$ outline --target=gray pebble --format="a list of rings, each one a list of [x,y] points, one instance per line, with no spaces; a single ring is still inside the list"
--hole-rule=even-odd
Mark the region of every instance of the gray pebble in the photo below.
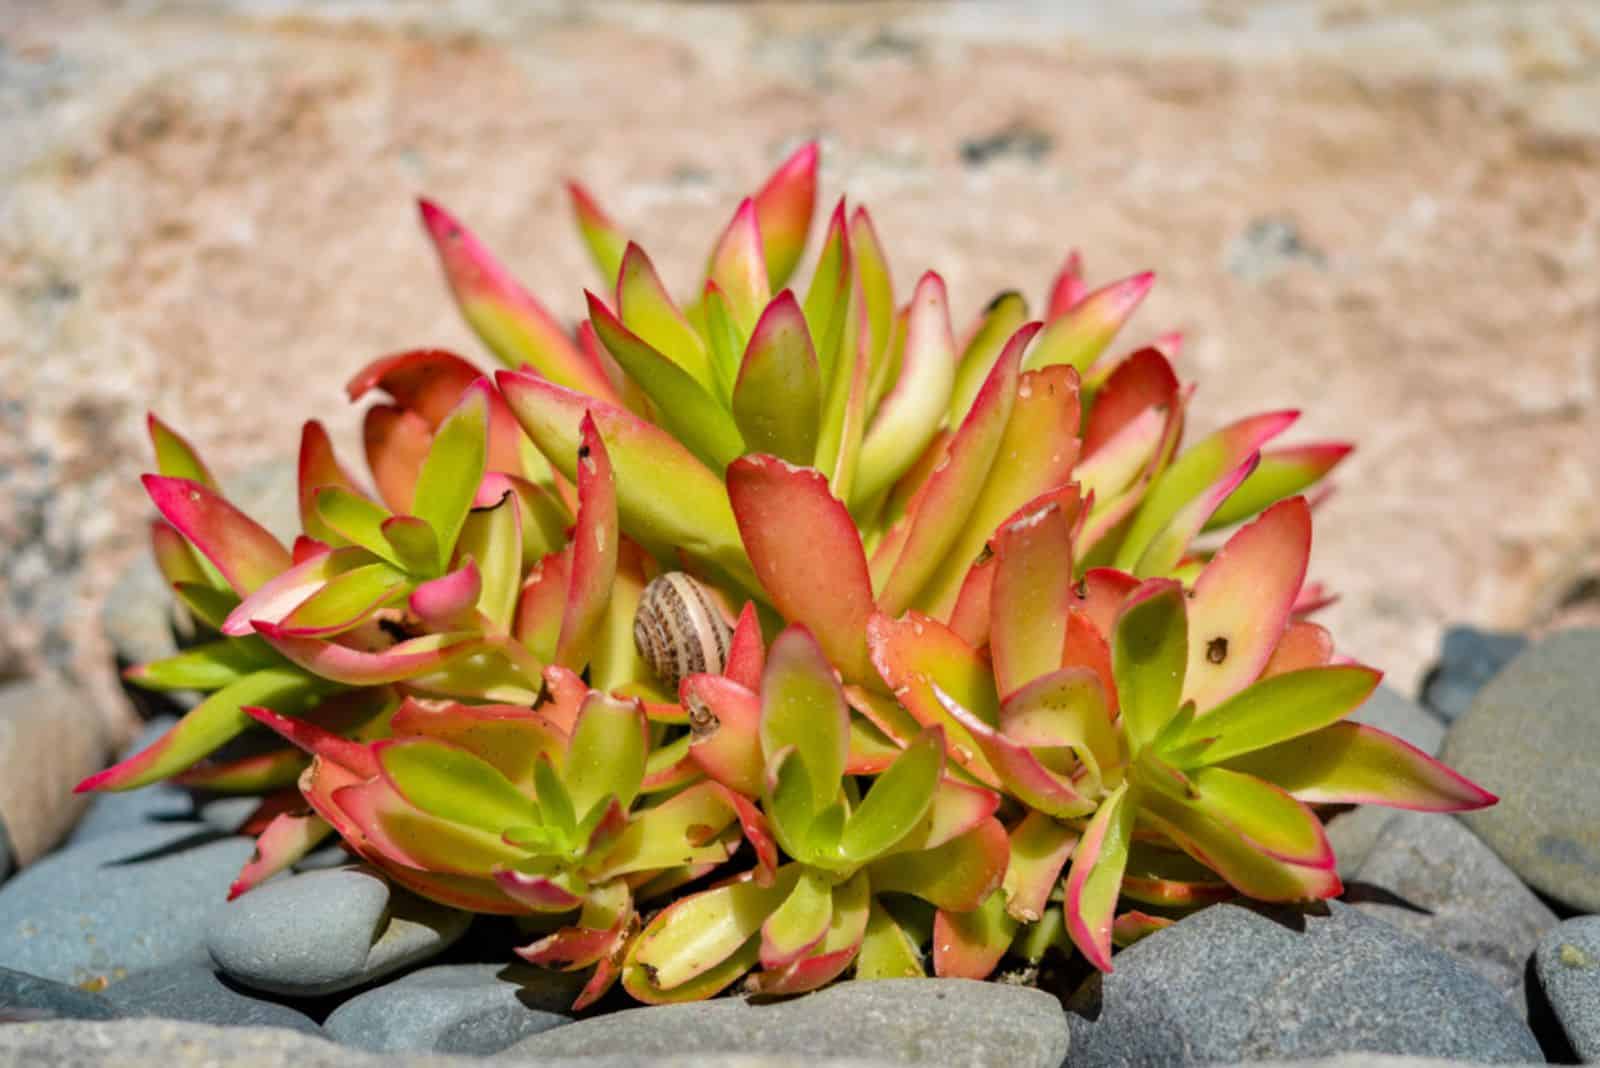
[[[0,1023],[53,1019],[81,1019],[104,1020],[119,1017],[116,1008],[104,997],[72,986],[0,966]]]
[[[320,1029],[310,1017],[290,1007],[254,997],[227,984],[208,965],[180,964],[138,973],[106,987],[105,998],[127,1017],[149,1016],[228,1026],[265,1026],[285,1028],[310,1034],[320,1034]]]
[[[361,994],[340,1005],[325,1021],[324,1030],[337,1040],[365,1050],[485,1054],[496,1053],[529,1036],[571,1022],[565,1013],[586,979],[586,973],[565,973],[519,965],[491,964],[430,966]]]
[[[1549,931],[1538,947],[1535,964],[1539,982],[1574,1052],[1586,1062],[1600,1062],[1600,916],[1585,916],[1569,920]]]

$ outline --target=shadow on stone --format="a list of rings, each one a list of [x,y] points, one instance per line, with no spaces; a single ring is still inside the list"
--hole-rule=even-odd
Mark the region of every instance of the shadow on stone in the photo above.
[[[1550,1064],[1575,1065],[1582,1062],[1566,1035],[1565,1031],[1539,980],[1535,958],[1531,955],[1525,966],[1524,975],[1528,1014],[1528,1024],[1540,1046],[1544,1056]]]

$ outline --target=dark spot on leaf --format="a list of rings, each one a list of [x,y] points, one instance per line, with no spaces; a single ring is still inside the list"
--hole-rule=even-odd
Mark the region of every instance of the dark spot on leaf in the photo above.
[[[589,458],[591,451],[589,446],[585,444],[580,446],[577,456],[580,461]]]
[[[1228,638],[1219,636],[1210,640],[1207,646],[1206,659],[1212,664],[1222,664],[1226,659],[1228,652]]]

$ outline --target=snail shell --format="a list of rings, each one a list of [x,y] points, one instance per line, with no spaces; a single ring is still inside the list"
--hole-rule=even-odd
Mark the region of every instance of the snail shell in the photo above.
[[[719,674],[725,667],[733,630],[722,615],[710,593],[698,582],[682,572],[667,572],[652,580],[643,590],[634,621],[634,638],[638,653],[675,695],[684,676],[699,673]]]

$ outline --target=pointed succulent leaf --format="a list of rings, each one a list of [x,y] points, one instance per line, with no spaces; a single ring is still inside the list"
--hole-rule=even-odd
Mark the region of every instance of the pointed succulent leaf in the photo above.
[[[805,955],[783,969],[760,972],[750,977],[748,987],[751,993],[766,996],[791,995],[815,990],[839,977],[856,960],[866,929],[871,899],[870,886],[864,873],[858,874],[833,888],[830,924],[822,939]]]
[[[1227,899],[1235,895],[1235,891],[1213,871],[1186,854],[1175,849],[1136,840],[1130,851],[1129,862],[1123,878],[1122,893],[1124,897],[1147,904],[1184,908],[1207,904]]]
[[[745,348],[747,332],[739,326],[727,299],[713,281],[706,282],[700,305],[705,321],[708,360],[716,395],[724,406],[730,405],[734,385]]]
[[[1169,917],[1151,915],[1137,911],[1130,911],[1118,915],[1113,922],[1112,937],[1114,944],[1119,948],[1125,948],[1160,930],[1170,926],[1176,921]]]
[[[1000,352],[938,465],[934,467],[909,517],[906,539],[879,598],[880,610],[893,616],[905,610],[942,561],[968,520],[998,454],[1015,401],[1022,353],[1038,328],[1035,323],[1019,328]]]
[[[1279,787],[1249,774],[1224,768],[1206,767],[1188,772],[1198,796],[1193,802],[1218,821],[1232,829],[1259,851],[1284,862],[1307,867],[1330,869],[1335,866],[1335,857],[1324,832],[1321,820],[1308,808]]]
[[[1064,313],[1052,320],[1041,335],[1026,363],[1029,370],[1058,364],[1072,366],[1082,373],[1088,370],[1105,350],[1153,286],[1154,273],[1145,272],[1106,286],[1085,296]]]
[[[764,773],[762,808],[767,814],[776,837],[791,856],[810,856],[810,832],[818,814],[813,780],[795,746],[789,746],[769,756]]]
[[[739,539],[739,530],[721,480],[667,433],[619,408],[604,406],[532,376],[507,372],[499,376],[500,386],[517,418],[545,456],[569,479],[575,479],[581,422],[586,411],[592,414],[614,469],[621,527],[659,556],[669,556],[676,548],[719,566],[743,584],[756,585]]]
[[[594,264],[603,278],[610,279],[617,277],[627,243],[626,236],[585,187],[575,181],[567,181],[566,186],[570,198],[572,210],[581,236]]]
[[[1090,962],[1101,971],[1111,971],[1111,933],[1114,911],[1133,833],[1136,810],[1128,795],[1126,782],[1103,801],[1086,828],[1074,851],[1063,892],[1063,905],[1069,937]]]
[[[818,812],[833,802],[838,793],[848,753],[848,711],[842,691],[821,648],[806,628],[795,624],[779,635],[770,649],[762,682],[759,732],[763,752],[770,763],[781,750],[794,746],[801,759],[812,790],[812,812]]]
[[[1208,563],[1194,583],[1187,611],[1191,638],[1182,700],[1193,700],[1201,714],[1250,685],[1260,675],[1285,631],[1295,599],[1303,583],[1311,544],[1311,514],[1303,498],[1293,498],[1273,506],[1256,521],[1238,531]]]
[[[243,867],[228,890],[227,899],[231,901],[296,863],[323,842],[332,832],[332,826],[320,816],[308,811],[290,811],[278,814],[257,838],[251,858]]]
[[[163,579],[170,585],[184,584],[203,585],[211,583],[209,565],[177,530],[164,520],[158,518],[151,521],[149,528],[152,556]],[[218,575],[214,585],[225,587],[227,583]]]
[[[972,831],[936,848],[923,851],[892,854],[874,862],[867,868],[874,893],[894,892],[912,894],[942,909],[960,912],[974,910],[1001,884],[1009,855],[1009,845],[1004,827],[992,817]]]
[[[535,762],[545,756],[557,757],[566,750],[566,734],[537,711],[515,705],[471,705],[451,704],[441,707],[408,700],[392,716],[390,728],[394,736],[430,738],[469,751],[493,765],[510,781],[520,784],[530,783]]]
[[[764,763],[760,739],[761,702],[755,692],[730,679],[719,676],[699,674],[686,677],[680,687],[680,695],[688,711],[692,737],[690,756],[711,778],[748,797],[759,797],[762,788]]]
[[[366,621],[381,608],[405,597],[411,586],[410,577],[380,560],[333,575],[318,589],[276,623],[284,632],[297,637],[330,637],[348,630]]]
[[[822,400],[822,381],[813,342],[801,309],[790,290],[784,290],[765,308],[752,331],[732,393],[732,413],[749,451],[767,453],[794,464],[810,463],[816,448]]]
[[[1300,801],[1312,804],[1378,804],[1417,811],[1440,812],[1470,811],[1494,804],[1496,797],[1412,745],[1369,725],[1343,722],[1229,760],[1225,767],[1272,782]]]
[[[1280,411],[1249,417],[1221,429],[1189,448],[1152,484],[1137,515],[1117,551],[1114,565],[1123,570],[1132,570],[1159,534],[1171,525],[1184,509],[1231,472],[1235,471],[1267,441],[1281,433],[1298,418],[1298,411]]]
[[[142,481],[152,501],[165,519],[216,567],[237,594],[246,596],[292,565],[290,553],[266,529],[202,484],[187,479],[145,475]]]
[[[857,206],[851,218],[850,239],[856,275],[860,280],[863,302],[862,308],[868,324],[866,351],[869,359],[869,368],[875,369],[886,355],[889,348],[895,313],[895,300],[888,264],[888,259],[866,206]]]
[[[856,962],[855,979],[862,980],[922,977],[925,973],[920,952],[916,943],[882,905],[875,898],[871,903],[868,921]]]
[[[215,493],[220,493],[220,487],[198,454],[187,440],[151,412],[147,414],[147,427],[155,454],[159,474],[166,477],[190,480]]]
[[[819,943],[827,932],[833,910],[833,887],[830,879],[820,872],[804,868],[787,898],[768,916],[761,929],[761,966],[768,969],[781,969],[793,963]]]
[[[997,563],[991,555],[971,566],[962,584],[948,621],[952,630],[971,646],[978,649],[990,643],[993,585]]]
[[[739,206],[712,254],[708,277],[724,295],[742,331],[749,331],[771,298],[771,289],[763,251],[763,240],[755,202],[747,198]]]
[[[254,629],[282,655],[311,674],[331,682],[354,686],[372,686],[409,679],[439,668],[482,647],[482,637],[472,632],[433,634],[403,641],[378,652],[368,652],[316,639],[295,637],[274,624],[256,620]]]
[[[620,542],[616,486],[609,454],[591,413],[585,415],[581,425],[577,465],[579,508],[571,545],[568,591],[556,652],[556,662],[577,672],[586,665],[617,574]]]
[[[464,521],[456,547],[457,561],[471,559],[479,576],[479,591],[475,606],[501,633],[511,631],[519,598],[523,571],[523,513],[519,506],[520,490],[509,490],[490,506],[476,505]]]
[[[570,583],[570,552],[562,551],[547,556],[531,569],[519,595],[514,634],[518,642],[534,656],[546,664],[554,662]]]
[[[1118,704],[1129,743],[1135,754],[1152,740],[1178,710],[1183,689],[1188,650],[1187,623],[1183,587],[1173,580],[1151,579],[1140,586],[1125,601],[1115,623],[1111,645]]]
[[[1288,625],[1259,676],[1264,678],[1306,668],[1325,666],[1331,662],[1335,652],[1331,636],[1323,626],[1302,620],[1295,620]]]
[[[258,670],[280,664],[281,660],[260,640],[222,640],[194,646],[172,656],[135,666],[123,674],[124,679],[142,688],[156,691],[195,690],[206,692],[219,689]]]
[[[993,376],[993,367],[1008,344],[1028,320],[1027,300],[1017,291],[1006,291],[996,296],[986,308],[961,353],[949,409],[949,422],[956,426],[966,418],[983,384]],[[1031,331],[1022,347],[1034,338]]]
[[[723,674],[729,679],[752,690],[758,689],[765,662],[765,643],[755,602],[747,601],[741,610],[730,638]]]
[[[367,462],[380,498],[390,511],[404,513],[410,510],[418,475],[432,445],[433,433],[426,421],[417,413],[391,405],[375,405],[366,412],[363,422],[363,443]],[[335,484],[331,488],[356,493],[352,488]],[[320,494],[313,490],[313,505]]]
[[[1079,840],[1080,831],[1037,811],[1030,811],[1010,833],[1010,858],[1003,884],[1006,910],[1012,918],[1023,923],[1036,923],[1047,909],[1051,893],[1059,881],[1061,873]]]
[[[793,152],[768,179],[755,196],[754,203],[769,280],[773,289],[780,288],[794,271],[804,250],[815,205],[819,151],[817,141],[808,141]]]
[[[726,859],[737,839],[726,845],[720,836],[737,818],[736,810],[729,802],[727,792],[713,783],[701,782],[678,793],[661,803],[635,814],[603,855],[590,858],[595,862],[591,875],[603,880],[623,875],[666,869],[684,863],[720,862]]]
[[[379,532],[390,551],[386,556],[392,558],[402,570],[418,576],[433,577],[441,573],[439,541],[431,526],[425,521],[414,516],[393,516],[382,521],[379,526]]]
[[[1178,570],[1189,551],[1194,538],[1201,532],[1207,519],[1224,500],[1247,478],[1259,462],[1259,453],[1253,453],[1237,467],[1226,473],[1184,506],[1150,543],[1133,568],[1134,574],[1142,578],[1170,574],[1184,578]]]
[[[1068,611],[1074,599],[1074,576],[1070,519],[1055,502],[1002,527],[994,540],[996,567],[991,597],[990,650],[999,691],[1003,700],[1035,678],[1059,669],[1062,661]]]
[[[341,774],[331,777],[340,780],[341,785],[350,780],[366,780],[380,777],[381,770],[371,745],[344,737],[304,717],[287,715],[261,706],[246,706],[241,709],[247,717],[268,728],[290,743],[318,759],[312,766],[312,782],[304,791],[308,799],[317,804],[317,776],[331,768],[338,768]],[[328,816],[337,826],[338,821]]]
[[[631,339],[668,360],[707,391],[713,386],[704,343],[672,299],[646,253],[636,244],[630,243],[625,251],[616,279],[616,306],[620,323],[602,328],[596,323],[598,337],[626,369],[638,379],[606,334],[608,330],[615,336],[618,324],[631,334]],[[591,311],[605,305],[591,293],[589,299]],[[648,391],[649,382],[642,382]]]
[[[1155,348],[1143,348],[1120,361],[1097,392],[1087,416],[1084,432],[1083,453],[1086,461],[1093,459],[1113,442],[1122,440],[1131,425],[1145,418],[1152,412],[1173,409],[1181,386],[1167,356]]]
[[[479,379],[465,394],[437,430],[432,445],[419,473],[410,511],[429,525],[438,540],[436,567],[440,573],[447,568],[462,525],[471,507],[487,464],[487,428],[490,387],[488,379]]]
[[[372,557],[359,548],[344,548],[336,550],[316,552],[266,582],[229,612],[220,629],[223,634],[232,637],[241,637],[253,633],[251,621],[259,618],[277,623],[330,581],[342,574],[371,562]]]
[[[992,467],[951,548],[916,601],[919,608],[941,618],[947,618],[968,572],[1000,525],[1034,499],[1067,483],[1078,455],[1079,405],[1077,377],[1070,368],[1061,367],[1023,374],[1018,384],[1016,399]]]
[[[374,745],[385,780],[411,804],[437,818],[500,834],[506,827],[540,823],[540,808],[496,768],[469,751],[430,739],[394,739]]]
[[[1210,766],[1306,734],[1341,720],[1367,700],[1381,679],[1381,672],[1359,665],[1341,665],[1299,670],[1262,680],[1195,719],[1171,744],[1170,752],[1183,755],[1184,761]]]
[[[494,872],[495,883],[502,892],[535,913],[564,913],[579,907],[584,897],[558,879],[545,875],[521,872],[513,868],[503,868]]]
[[[419,204],[425,228],[432,239],[447,280],[466,321],[495,355],[511,368],[531,363],[540,373],[558,385],[616,404],[616,394],[601,370],[586,360],[551,315],[498,263],[476,237],[435,204],[423,199]]]
[[[1218,509],[1207,523],[1207,529],[1222,528],[1252,517],[1277,502],[1301,493],[1317,483],[1352,451],[1353,446],[1347,443],[1317,443],[1264,451],[1256,469]]]
[[[889,488],[912,464],[934,436],[947,411],[954,380],[956,355],[944,284],[938,275],[930,272],[921,278],[911,301],[902,367],[894,386],[880,404],[863,440],[851,502],[856,506]]]
[[[866,622],[873,609],[871,584],[860,536],[843,503],[832,496],[824,478],[814,470],[796,467],[771,457],[746,456],[731,464],[727,474],[728,492],[746,550],[763,587],[786,619],[806,625],[817,636],[829,658],[851,682],[871,682],[872,672],[866,649]]]
[[[985,979],[992,973],[1011,945],[1020,924],[1005,910],[1005,894],[997,889],[977,908],[968,912],[939,911],[936,916],[933,941],[934,971],[939,978]]]
[[[605,797],[614,796],[626,808],[637,795],[644,773],[647,752],[646,725],[642,709],[637,701],[620,699],[592,691],[584,700],[571,736],[563,769],[563,779],[576,810],[586,812]]]
[[[944,734],[939,728],[930,728],[923,731],[875,781],[858,807],[848,816],[840,840],[840,851],[851,861],[864,863],[884,854],[913,831],[931,808],[945,764]]]
[[[821,253],[803,303],[803,310],[809,333],[815,344],[824,392],[833,380],[841,345],[854,336],[847,328],[852,281],[852,269],[845,202],[841,197],[831,217]]]
[[[1031,808],[1059,818],[1068,819],[1087,815],[1095,809],[1095,801],[1081,793],[1071,779],[1050,768],[1031,751],[979,719],[935,685],[934,692],[950,716],[969,733],[997,777],[999,786]]]
[[[107,769],[86,778],[75,787],[75,792],[128,790],[149,784],[184,770],[243,732],[253,722],[244,707],[267,703],[291,713],[305,710],[326,689],[293,667],[271,667],[244,676],[208,696],[151,745]]]
[[[625,370],[653,400],[664,425],[705,464],[717,471],[744,451],[744,441],[733,418],[696,377],[628,329],[597,297],[588,293],[590,319],[597,336]]]
[[[742,974],[759,957],[759,932],[767,917],[788,898],[802,871],[798,865],[787,865],[770,886],[761,886],[752,881],[736,882],[682,898],[657,915],[638,936],[630,950],[623,982],[634,996],[649,1002],[659,1001],[698,978],[717,978],[721,984],[710,990],[698,983],[688,997],[707,997]],[[743,964],[730,974],[721,966],[738,962]]]
[[[1067,313],[1081,301],[1088,292],[1084,279],[1082,256],[1078,249],[1071,249],[1068,253],[1063,265],[1052,281],[1048,302],[1047,318],[1052,321]]]
[[[1009,695],[1000,710],[1000,729],[1009,738],[1024,746],[1043,748],[1070,747],[1088,770],[1098,779],[1121,761],[1117,736],[1102,677],[1092,668],[1074,665],[1043,674]]]
[[[861,278],[853,277],[844,312],[836,359],[827,380],[815,465],[829,480],[835,494],[843,500],[850,500],[854,491],[861,449],[870,414],[869,403],[871,380],[870,325]]]
[[[314,509],[321,522],[345,541],[357,546],[399,568],[406,567],[406,558],[388,538],[384,525],[395,517],[387,509],[365,497],[339,487],[324,487],[313,494]],[[413,532],[407,525],[392,528],[403,543]]]

